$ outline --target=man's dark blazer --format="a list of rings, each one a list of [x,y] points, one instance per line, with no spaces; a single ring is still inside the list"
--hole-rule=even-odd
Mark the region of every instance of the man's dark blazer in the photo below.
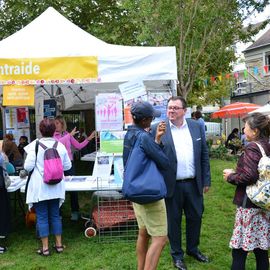
[[[192,139],[194,152],[196,181],[197,186],[199,194],[203,194],[203,187],[211,185],[211,181],[210,170],[208,149],[205,137],[204,132],[198,122],[194,120],[190,119],[186,119],[188,126]],[[164,147],[164,151],[170,161],[172,171],[168,171],[164,172],[164,176],[167,187],[168,198],[172,196],[174,192],[176,180],[177,164],[177,158],[172,136],[171,131],[169,120],[166,120],[166,133],[162,136],[161,141]],[[157,124],[152,127],[153,133],[155,136]]]

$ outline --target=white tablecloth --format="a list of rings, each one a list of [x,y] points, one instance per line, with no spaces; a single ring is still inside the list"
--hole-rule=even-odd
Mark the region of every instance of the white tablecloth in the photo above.
[[[87,175],[89,176],[67,176],[64,181],[65,181],[65,190],[68,191],[87,191],[108,190],[121,190],[122,188],[122,183],[116,183],[113,176],[110,177],[110,179],[102,179],[91,176]],[[19,176],[15,176],[17,177],[14,177],[14,181],[20,183],[20,187],[16,188],[18,189],[21,188],[21,192],[25,192],[25,188],[26,180],[24,180],[24,184],[22,183],[23,179],[22,181]]]

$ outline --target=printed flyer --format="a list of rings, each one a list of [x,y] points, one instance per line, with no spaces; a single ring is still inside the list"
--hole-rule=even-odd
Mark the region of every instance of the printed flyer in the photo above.
[[[118,184],[122,184],[123,182],[123,177],[124,169],[123,162],[123,158],[119,156],[120,157],[115,156],[117,157],[114,157],[114,182]]]
[[[113,156],[105,155],[101,153],[98,152],[96,156],[96,158],[93,171],[93,176],[102,180],[109,180],[110,178],[112,166],[113,160]]]

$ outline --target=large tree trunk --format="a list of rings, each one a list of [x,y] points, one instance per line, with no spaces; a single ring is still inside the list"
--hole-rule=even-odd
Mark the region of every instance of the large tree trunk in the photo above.
[[[179,83],[177,86],[177,94],[178,96],[182,96],[183,98],[187,99],[188,91],[187,87],[185,86],[181,86]]]

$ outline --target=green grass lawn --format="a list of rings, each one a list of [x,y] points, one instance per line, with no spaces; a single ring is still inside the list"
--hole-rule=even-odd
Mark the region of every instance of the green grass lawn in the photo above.
[[[67,201],[64,205],[63,214],[63,242],[67,247],[63,254],[52,253],[51,257],[42,257],[34,253],[39,244],[35,237],[35,230],[26,228],[24,224],[23,217],[19,217],[18,221],[14,222],[14,232],[11,233],[8,241],[9,249],[7,253],[0,255],[0,269],[30,269],[34,270],[57,269],[82,269],[109,270],[136,269],[135,241],[126,242],[116,241],[112,243],[99,243],[98,237],[89,239],[84,237],[84,221],[72,223],[69,219],[70,210],[67,195]],[[211,263],[207,264],[201,264],[188,256],[184,257],[189,270],[225,270],[230,269],[231,257],[231,251],[228,246],[233,227],[235,207],[232,203],[232,199],[234,194],[234,187],[224,182],[222,176],[222,169],[230,167],[235,167],[235,163],[226,161],[216,160],[211,160],[212,182],[212,186],[205,198],[205,210],[202,229],[200,249],[211,258]],[[169,245],[167,245],[161,256],[158,269],[163,270],[174,269],[169,252]],[[83,191],[80,195],[80,202],[82,211],[89,214],[90,204],[90,194]],[[255,263],[254,254],[248,255],[247,270],[255,270]]]

